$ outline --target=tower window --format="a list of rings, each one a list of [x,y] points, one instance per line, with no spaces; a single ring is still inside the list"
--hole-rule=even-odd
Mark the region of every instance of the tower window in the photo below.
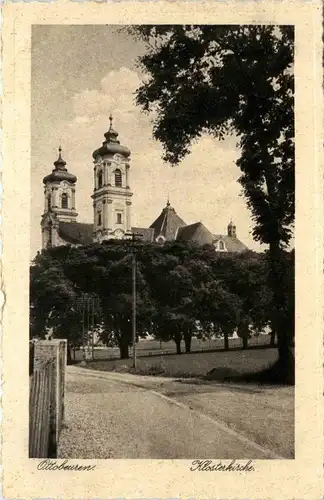
[[[51,210],[51,196],[50,194],[47,198],[48,210]]]
[[[117,213],[117,218],[116,223],[118,224],[122,224],[122,215],[121,213]]]
[[[115,186],[118,187],[122,187],[122,174],[120,169],[116,169],[115,172]]]
[[[224,250],[225,248],[223,241],[220,241],[219,244],[219,248],[220,250]]]
[[[101,170],[98,174],[98,189],[100,189],[103,185],[103,174]]]
[[[97,225],[100,226],[101,226],[102,222],[102,217],[101,212],[98,212],[97,215]]]
[[[68,197],[67,193],[63,193],[61,197],[61,208],[66,209],[68,208]]]

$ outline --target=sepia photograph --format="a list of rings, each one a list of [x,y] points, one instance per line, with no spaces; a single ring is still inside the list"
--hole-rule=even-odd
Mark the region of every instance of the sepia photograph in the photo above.
[[[31,164],[29,394],[29,457],[49,459],[201,459],[196,468],[203,467],[203,459],[295,459],[295,404],[295,109],[294,68],[295,34],[294,25],[246,24],[161,24],[113,25],[33,24],[31,34]]]

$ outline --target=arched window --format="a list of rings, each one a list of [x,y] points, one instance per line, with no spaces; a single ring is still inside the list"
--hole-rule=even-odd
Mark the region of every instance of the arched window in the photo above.
[[[122,224],[122,214],[120,213],[115,214],[117,215],[117,218],[116,223],[118,224]]]
[[[101,212],[100,210],[97,214],[97,225],[100,226],[101,226],[102,222],[102,217]]]
[[[156,238],[157,243],[162,244],[165,242],[165,238],[161,235],[159,236],[158,236],[157,240]]]
[[[224,250],[225,248],[223,241],[220,241],[219,244],[219,248],[220,250]]]
[[[118,187],[122,187],[122,174],[120,169],[116,169],[115,172],[115,186]]]
[[[67,193],[62,193],[61,200],[61,208],[66,209],[68,208],[68,197]]]
[[[103,185],[103,173],[101,170],[98,174],[98,189],[100,189]]]
[[[48,195],[47,200],[48,211],[49,210],[51,210],[51,195]]]

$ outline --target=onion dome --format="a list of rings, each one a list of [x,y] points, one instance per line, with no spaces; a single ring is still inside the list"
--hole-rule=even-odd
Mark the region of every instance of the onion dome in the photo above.
[[[106,140],[102,144],[102,145],[99,149],[95,150],[93,154],[93,158],[95,159],[99,156],[103,156],[107,154],[113,154],[111,155],[119,154],[127,158],[130,156],[130,150],[126,147],[120,144],[120,141],[116,138],[118,138],[118,132],[113,129],[112,122],[113,119],[111,114],[109,118],[110,122],[110,127],[108,131],[104,135]]]
[[[65,180],[69,182],[74,183],[77,181],[77,177],[73,174],[69,173],[66,167],[66,163],[61,154],[62,150],[60,146],[59,149],[59,154],[58,159],[54,162],[54,166],[55,168],[51,171],[53,172],[45,177],[44,176],[43,183],[45,184],[48,182],[62,181]]]

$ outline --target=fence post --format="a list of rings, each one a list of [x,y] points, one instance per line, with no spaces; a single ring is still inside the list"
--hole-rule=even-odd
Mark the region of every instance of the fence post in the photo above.
[[[30,341],[29,344],[29,375],[32,375],[34,371],[34,363],[35,349],[35,345],[33,341]]]
[[[67,361],[67,340],[55,339],[50,341],[44,340],[38,341],[35,348],[35,361],[37,364],[37,360],[51,360],[50,377],[51,379],[46,389],[49,391],[51,400],[50,407],[50,443],[48,451],[50,457],[55,457],[56,455],[58,440],[64,417],[65,410],[64,406],[65,386],[65,373]]]

